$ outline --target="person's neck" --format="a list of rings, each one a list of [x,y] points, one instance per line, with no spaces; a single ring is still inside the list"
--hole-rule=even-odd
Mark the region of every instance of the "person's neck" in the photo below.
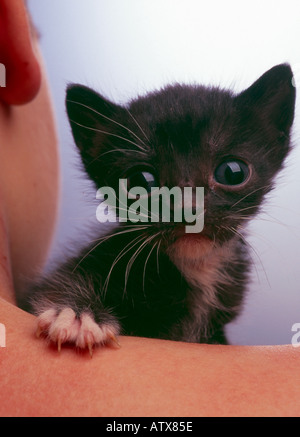
[[[8,235],[6,218],[4,212],[3,204],[4,203],[0,202],[0,297],[6,300],[11,303],[15,304],[16,302],[15,298],[10,259],[8,239]]]

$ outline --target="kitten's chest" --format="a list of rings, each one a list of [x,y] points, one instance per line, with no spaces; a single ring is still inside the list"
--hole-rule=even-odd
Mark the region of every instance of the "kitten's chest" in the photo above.
[[[170,257],[187,282],[191,290],[191,294],[190,299],[194,305],[201,305],[202,308],[206,306],[212,306],[216,307],[220,306],[218,299],[217,289],[222,285],[228,287],[233,279],[229,273],[227,267],[234,261],[235,255],[233,245],[229,242],[222,246],[216,246],[213,242],[206,239],[193,241],[192,239],[177,243],[170,252]]]

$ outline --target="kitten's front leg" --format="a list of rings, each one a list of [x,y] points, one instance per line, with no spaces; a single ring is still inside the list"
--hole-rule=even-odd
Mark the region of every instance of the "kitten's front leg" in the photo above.
[[[88,349],[92,357],[93,347],[104,345],[112,341],[119,346],[117,336],[120,332],[120,325],[117,319],[112,315],[110,310],[103,307],[100,297],[94,287],[94,284],[88,278],[81,275],[63,271],[58,271],[49,279],[45,279],[40,283],[35,285],[33,294],[31,301],[32,312],[37,315],[37,326],[36,333],[38,337],[42,334],[55,343],[56,342],[59,352],[63,343],[70,343],[81,349]]]

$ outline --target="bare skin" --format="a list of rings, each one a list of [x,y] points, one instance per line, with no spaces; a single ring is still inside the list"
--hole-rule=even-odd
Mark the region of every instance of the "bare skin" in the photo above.
[[[7,329],[7,347],[1,350],[0,378],[1,382],[1,415],[16,416],[191,416],[298,416],[300,412],[299,401],[300,390],[299,379],[300,350],[291,346],[259,347],[208,346],[126,337],[120,337],[121,348],[109,347],[95,350],[92,360],[88,352],[80,353],[71,348],[63,347],[61,352],[34,337],[34,317],[2,301],[0,309],[0,320],[4,321]]]
[[[91,359],[88,351],[80,353],[64,345],[60,352],[45,341],[35,337],[36,318],[15,306],[15,294],[22,291],[24,278],[31,279],[44,264],[55,227],[59,192],[59,168],[55,127],[47,85],[35,37],[31,32],[23,0],[0,0],[0,27],[5,30],[0,35],[0,56],[6,56],[4,63],[22,76],[3,92],[0,88],[0,322],[6,327],[6,347],[0,347],[0,416],[214,416],[300,416],[300,386],[299,381],[300,349],[289,346],[262,347],[218,346],[199,345],[129,337],[120,337],[121,349],[113,346],[96,349]],[[25,73],[20,70],[26,65],[27,79],[25,85],[21,80]],[[16,48],[7,52],[7,46]]]

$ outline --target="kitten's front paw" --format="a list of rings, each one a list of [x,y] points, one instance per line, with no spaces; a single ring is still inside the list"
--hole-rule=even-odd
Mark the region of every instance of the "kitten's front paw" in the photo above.
[[[94,347],[112,342],[120,346],[117,339],[117,335],[119,334],[119,327],[117,323],[106,323],[100,324],[96,323],[90,312],[83,312],[79,319],[71,308],[67,307],[58,312],[55,308],[51,308],[41,313],[37,319],[37,327],[36,334],[38,338],[43,332],[52,341],[57,344],[58,349],[60,352],[62,343],[72,343],[76,346],[82,349],[88,348],[91,358],[92,356]]]

